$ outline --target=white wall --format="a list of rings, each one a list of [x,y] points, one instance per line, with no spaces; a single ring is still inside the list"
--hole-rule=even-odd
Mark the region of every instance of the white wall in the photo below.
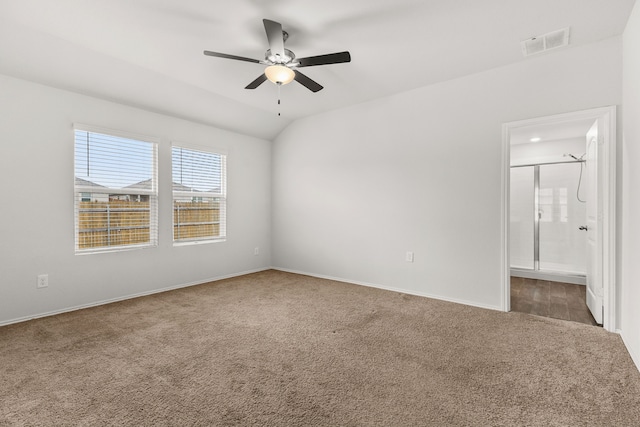
[[[599,43],[536,57],[513,65],[419,89],[295,122],[276,138],[273,149],[273,263],[277,268],[342,279],[492,308],[501,308],[501,136],[501,125],[506,122],[621,103],[621,38],[614,38]],[[415,263],[404,262],[405,251],[415,251]]]
[[[622,221],[620,234],[622,241],[621,272],[621,328],[623,338],[636,364],[640,369],[640,262],[640,193],[640,62],[640,4],[636,3],[623,37],[624,54],[623,67],[623,114],[622,173]]]
[[[267,268],[271,265],[270,252],[270,187],[271,142],[209,127],[0,75],[0,138],[2,150],[0,157],[0,180],[3,189],[0,221],[0,324],[71,308],[216,278]],[[72,126],[74,122],[159,137],[159,247],[149,249],[87,255],[74,255],[73,150],[74,144]],[[172,224],[170,148],[171,140],[228,149],[228,238],[226,242],[177,247],[172,246]],[[49,274],[49,288],[36,290],[36,276],[44,273]],[[260,256],[254,256],[255,246],[260,246]]]

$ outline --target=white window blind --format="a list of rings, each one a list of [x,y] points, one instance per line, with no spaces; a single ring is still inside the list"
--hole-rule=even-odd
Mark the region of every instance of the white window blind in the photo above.
[[[121,134],[116,135],[94,131],[91,128],[75,127],[75,244],[77,253],[106,251],[137,247],[157,246],[157,143],[138,139]]]
[[[209,240],[218,240],[226,238],[226,155],[213,152],[203,151],[173,145],[172,151],[173,209],[173,230],[174,242],[197,242]]]

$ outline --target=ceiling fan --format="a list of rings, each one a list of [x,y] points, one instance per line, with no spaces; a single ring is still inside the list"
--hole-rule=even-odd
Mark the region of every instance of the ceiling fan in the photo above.
[[[205,50],[204,55],[262,64],[267,66],[263,74],[247,85],[244,89],[255,89],[268,79],[279,86],[295,80],[313,92],[319,92],[324,87],[300,72],[297,68],[322,65],[350,62],[351,57],[348,51],[302,58],[296,58],[294,53],[288,49],[284,48],[284,43],[288,37],[288,33],[283,31],[281,23],[263,18],[264,25],[269,45],[269,49],[266,52],[264,60],[260,60],[239,56]]]

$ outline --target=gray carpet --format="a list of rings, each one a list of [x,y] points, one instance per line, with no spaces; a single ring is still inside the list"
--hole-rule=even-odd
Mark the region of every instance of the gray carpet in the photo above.
[[[268,271],[0,328],[0,425],[163,425],[372,426],[457,425],[640,426],[640,376],[618,336],[592,326],[516,313],[502,313],[397,293],[275,271]]]

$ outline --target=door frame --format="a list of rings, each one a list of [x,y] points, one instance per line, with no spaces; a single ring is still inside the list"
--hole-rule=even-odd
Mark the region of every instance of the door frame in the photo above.
[[[501,229],[501,262],[502,279],[501,308],[506,312],[510,311],[510,167],[510,142],[512,129],[528,126],[545,125],[589,119],[602,119],[603,124],[602,155],[597,177],[602,193],[603,208],[602,215],[602,263],[601,268],[603,283],[603,328],[613,333],[617,330],[616,319],[616,219],[616,145],[617,140],[616,125],[616,105],[535,118],[505,123],[502,126]]]

